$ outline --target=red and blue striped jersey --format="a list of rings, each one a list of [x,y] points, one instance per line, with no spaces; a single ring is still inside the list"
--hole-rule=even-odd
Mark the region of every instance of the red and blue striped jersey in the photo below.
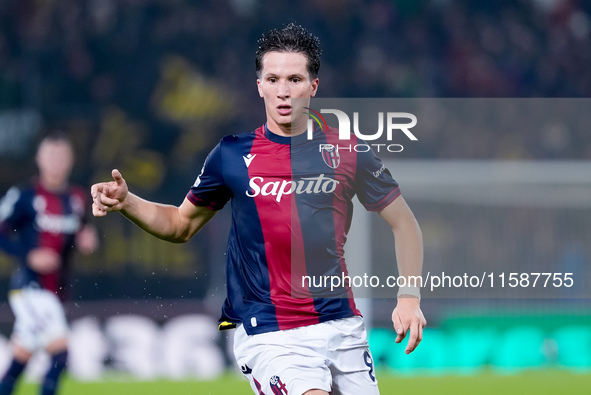
[[[6,252],[17,257],[18,263],[11,278],[10,289],[13,290],[28,287],[44,288],[57,293],[61,298],[65,297],[67,286],[67,275],[69,268],[69,258],[74,247],[75,237],[85,220],[86,195],[81,188],[71,187],[60,193],[51,192],[37,182],[23,187],[11,187],[0,203],[0,247]],[[39,247],[47,247],[58,253],[61,258],[61,265],[58,271],[46,274],[40,274],[32,270],[27,264],[27,254],[32,250]]]
[[[326,147],[344,145],[338,139],[338,130],[316,131],[313,140],[308,140],[306,134],[293,137],[285,137],[274,134],[265,125],[252,132],[224,137],[208,156],[201,173],[187,195],[188,200],[196,205],[219,211],[231,199],[232,221],[226,255],[227,297],[222,310],[221,322],[243,323],[248,334],[254,334],[293,328],[360,314],[355,305],[350,287],[346,286],[331,290],[326,287],[303,283],[302,276],[337,276],[348,275],[344,258],[344,246],[352,217],[352,198],[356,195],[367,210],[380,211],[400,195],[399,186],[372,151],[358,152],[354,149],[331,149]],[[357,144],[356,136],[352,136],[350,147]]]

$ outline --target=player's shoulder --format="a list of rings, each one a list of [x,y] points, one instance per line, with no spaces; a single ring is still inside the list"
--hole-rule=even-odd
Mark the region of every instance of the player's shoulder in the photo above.
[[[5,205],[12,205],[18,201],[22,196],[22,188],[18,186],[11,186],[8,190],[4,191],[1,192],[0,199],[0,204],[4,206]]]
[[[241,156],[244,152],[248,151],[248,147],[252,146],[252,141],[255,139],[256,131],[251,131],[242,133],[227,135],[221,138],[217,145],[210,151],[207,162],[212,163],[222,163],[227,160],[230,160],[237,155]]]
[[[227,154],[240,153],[241,156],[243,152],[249,151],[252,146],[253,142],[260,134],[260,128],[257,129],[252,131],[244,132],[236,134],[224,136],[214,150],[218,149],[217,150],[225,156]]]
[[[15,199],[18,197],[20,199],[30,197],[28,198],[32,198],[36,193],[36,187],[34,181],[25,181],[12,186],[5,192],[5,196]]]
[[[229,145],[235,145],[243,143],[248,143],[255,139],[258,131],[258,129],[246,132],[242,132],[237,134],[226,135],[221,139],[220,144]]]
[[[22,184],[15,185],[11,187],[0,196],[0,216],[5,217],[7,212],[20,212],[29,210],[29,208],[33,206],[36,194],[36,190],[31,183],[20,183]]]

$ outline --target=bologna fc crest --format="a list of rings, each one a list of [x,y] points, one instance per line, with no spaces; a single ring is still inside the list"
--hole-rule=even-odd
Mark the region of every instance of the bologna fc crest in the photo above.
[[[323,144],[321,148],[322,157],[326,165],[332,169],[336,169],[340,163],[340,155],[336,147],[330,144]]]
[[[270,381],[270,385],[274,395],[288,395],[287,387],[286,386],[277,375],[271,377]]]

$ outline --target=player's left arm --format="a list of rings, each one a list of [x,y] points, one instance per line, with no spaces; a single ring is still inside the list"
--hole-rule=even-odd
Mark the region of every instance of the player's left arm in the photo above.
[[[404,276],[408,279],[412,276],[421,276],[423,260],[423,247],[422,234],[418,223],[414,215],[402,196],[399,196],[379,213],[392,229],[395,240],[395,247],[399,276]],[[403,294],[398,297],[397,305],[392,314],[394,328],[397,334],[396,343],[400,343],[410,331],[406,352],[410,353],[418,346],[422,339],[423,329],[426,325],[426,320],[420,308],[420,299],[415,296]]]

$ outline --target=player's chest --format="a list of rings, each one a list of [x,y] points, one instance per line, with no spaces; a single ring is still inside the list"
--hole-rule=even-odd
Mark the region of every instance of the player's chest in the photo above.
[[[227,172],[226,181],[235,198],[248,199],[255,199],[259,201],[280,202],[290,195],[296,195],[311,201],[323,201],[327,199],[332,199],[335,195],[342,197],[351,193],[354,177],[354,167],[345,158],[328,156],[321,151],[316,152],[312,147],[294,148],[287,146],[276,146],[271,149],[248,153],[243,155],[244,167],[240,166]]]
[[[37,194],[31,198],[30,213],[33,219],[32,223],[36,231],[45,233],[71,235],[77,233],[81,225],[81,221],[84,211],[84,204],[83,199],[76,195]]]

